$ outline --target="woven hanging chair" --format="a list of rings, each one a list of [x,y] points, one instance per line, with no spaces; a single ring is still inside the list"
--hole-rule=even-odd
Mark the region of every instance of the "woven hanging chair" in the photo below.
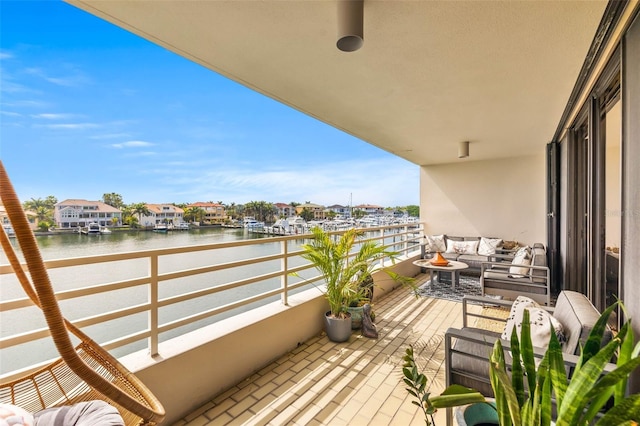
[[[139,379],[98,344],[63,317],[35,238],[2,162],[0,160],[0,196],[24,256],[31,281],[26,275],[4,230],[0,232],[2,247],[19,281],[29,298],[42,310],[60,358],[35,372],[10,382],[0,384],[0,403],[16,405],[32,413],[45,409],[93,400],[104,400],[117,408],[127,425],[154,425],[164,420],[165,412],[163,406]],[[72,342],[71,334],[81,341],[76,347]]]

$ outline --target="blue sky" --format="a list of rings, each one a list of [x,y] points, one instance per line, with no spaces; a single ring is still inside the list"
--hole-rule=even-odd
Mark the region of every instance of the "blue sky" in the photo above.
[[[126,203],[143,202],[154,203],[216,201],[241,204],[250,201],[286,202],[311,202],[324,205],[362,203],[390,206],[418,204],[419,167],[259,94],[149,42],[60,1],[0,1],[0,144],[0,155],[22,201],[54,195],[61,201],[68,198],[100,199],[104,193],[119,192]]]

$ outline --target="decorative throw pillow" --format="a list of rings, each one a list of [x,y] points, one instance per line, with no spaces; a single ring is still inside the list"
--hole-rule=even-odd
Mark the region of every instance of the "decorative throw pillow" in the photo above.
[[[0,404],[0,425],[19,426],[34,426],[34,421],[33,416],[28,412],[22,408],[14,405],[6,404]]]
[[[529,268],[522,266],[523,265],[531,265],[531,256],[530,247],[526,246],[519,249],[516,253],[512,262],[512,265],[518,265],[516,266],[510,266],[509,272],[513,278],[521,278],[525,276],[529,272]]]
[[[446,253],[467,254],[476,254],[479,241],[478,240],[472,241],[459,241],[447,240],[447,246]]]
[[[517,248],[518,246],[518,241],[506,240],[504,241],[503,242],[503,248],[506,250],[512,250]]]
[[[524,296],[518,296],[514,302],[512,303],[510,313],[506,321],[505,328],[501,336],[502,340],[510,340],[512,330],[515,324],[517,312],[521,311],[525,307],[540,307],[540,305],[532,299],[528,297]]]
[[[552,325],[561,343],[564,339],[564,332],[562,324],[547,311],[531,299],[523,296],[519,296],[514,303],[503,332],[501,338],[505,340],[510,340],[513,328],[516,327],[516,333],[521,340],[521,332],[524,313],[525,309],[529,311],[531,337],[533,346],[545,349],[547,348],[551,337],[550,325]]]
[[[431,252],[443,252],[446,250],[445,239],[444,235],[434,235],[430,236],[426,236],[427,240]]]
[[[502,239],[494,238],[489,238],[481,237],[478,247],[478,255],[488,256],[496,253],[496,249],[502,245],[503,241]]]

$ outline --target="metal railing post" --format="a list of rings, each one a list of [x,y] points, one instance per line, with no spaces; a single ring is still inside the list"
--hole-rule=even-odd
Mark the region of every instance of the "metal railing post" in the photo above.
[[[158,254],[150,255],[150,269],[149,274],[150,278],[149,299],[150,306],[149,311],[149,328],[150,332],[149,341],[150,356],[154,356],[158,355],[159,349],[159,338],[158,334],[159,320],[159,311],[158,313],[159,305],[158,301],[159,299],[159,291],[158,287],[159,283],[158,279],[159,269],[159,263]]]
[[[281,297],[282,304],[286,306],[288,305],[288,240],[281,241],[281,252],[282,256],[281,263],[281,269],[282,273],[281,280],[281,286],[282,290]]]

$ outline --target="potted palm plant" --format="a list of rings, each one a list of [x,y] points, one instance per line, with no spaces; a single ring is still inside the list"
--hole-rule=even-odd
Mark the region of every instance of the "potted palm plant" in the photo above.
[[[301,256],[312,263],[321,274],[326,284],[324,291],[330,309],[325,315],[325,321],[326,331],[329,339],[335,342],[343,342],[349,339],[352,328],[351,317],[347,310],[348,305],[361,294],[360,282],[372,274],[376,262],[386,257],[394,259],[397,254],[374,242],[367,241],[360,244],[358,251],[354,255],[350,255],[362,231],[355,229],[348,230],[338,238],[317,227],[312,229],[313,238],[310,243],[302,245],[304,252]],[[388,271],[391,277],[404,283],[410,280]]]

